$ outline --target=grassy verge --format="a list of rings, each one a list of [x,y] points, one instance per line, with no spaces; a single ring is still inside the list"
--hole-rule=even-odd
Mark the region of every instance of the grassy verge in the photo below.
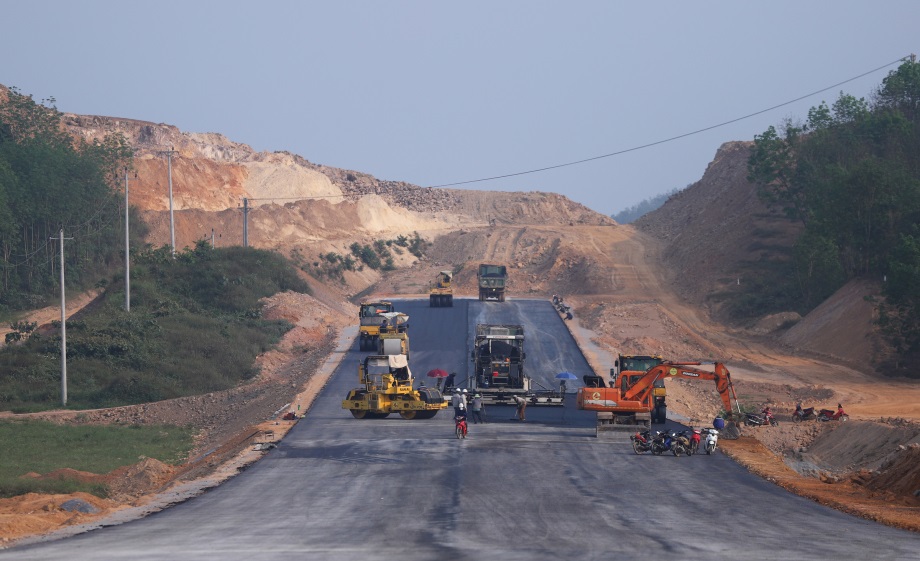
[[[259,373],[253,366],[256,357],[274,346],[292,326],[289,322],[262,319],[260,299],[287,290],[308,293],[309,288],[289,261],[270,251],[236,247],[217,249],[201,244],[172,257],[169,247],[137,253],[132,267],[131,310],[126,312],[124,278],[114,278],[95,302],[67,321],[68,407],[74,409],[101,408],[155,401],[228,389],[251,379]],[[21,343],[0,348],[0,409],[26,413],[60,406],[60,359],[61,337],[59,322],[50,329],[32,331]]]
[[[43,421],[0,421],[0,448],[3,452],[0,468],[0,497],[11,497],[31,492],[46,493],[68,493],[83,491],[102,497],[106,496],[105,486],[97,483],[83,483],[72,480],[39,480],[20,477],[29,472],[45,474],[60,468],[69,468],[103,475],[118,467],[135,464],[145,457],[154,458],[168,464],[175,464],[185,460],[192,447],[192,429],[166,425],[160,426],[63,426]]]

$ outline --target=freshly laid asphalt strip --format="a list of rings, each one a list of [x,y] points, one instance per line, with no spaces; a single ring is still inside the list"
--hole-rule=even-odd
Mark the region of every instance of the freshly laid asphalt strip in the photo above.
[[[468,439],[456,439],[449,409],[430,420],[404,420],[395,415],[383,420],[356,420],[340,405],[349,388],[357,386],[357,364],[362,355],[355,344],[307,415],[268,456],[230,481],[196,498],[140,520],[63,539],[0,551],[0,560],[127,560],[131,559],[236,560],[412,560],[655,559],[795,559],[811,555],[840,560],[915,560],[920,558],[920,535],[851,517],[796,496],[745,471],[722,454],[687,457],[635,455],[628,444],[596,440],[593,414],[576,411],[572,394],[564,407],[528,407],[526,423],[511,421],[511,407],[490,407],[488,424],[471,424]],[[396,308],[410,315],[411,367],[417,377],[436,367],[462,374],[469,371],[471,335],[477,323],[519,323],[525,326],[526,370],[538,383],[552,388],[556,372],[568,371],[580,376],[568,386],[574,392],[587,365],[556,311],[546,301],[510,300],[504,303],[455,299],[453,308],[430,308],[427,301],[400,301]]]

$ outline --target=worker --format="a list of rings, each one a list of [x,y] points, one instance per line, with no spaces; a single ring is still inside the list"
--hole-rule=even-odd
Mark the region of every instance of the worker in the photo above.
[[[471,407],[472,412],[474,424],[484,423],[484,409],[483,402],[481,394],[477,393],[473,396]]]
[[[447,377],[444,384],[444,390],[445,392],[453,388],[456,375],[456,373],[452,372]]]
[[[526,420],[525,409],[526,411],[527,402],[526,398],[519,395],[514,395],[513,398],[516,404],[516,411],[518,420],[522,421],[522,422]]]
[[[382,322],[380,327],[381,331],[385,331],[388,327],[388,321],[385,317]]]
[[[453,394],[451,398],[451,405],[454,407],[455,417],[460,416],[466,416],[466,404],[461,393],[459,388],[454,388]]]

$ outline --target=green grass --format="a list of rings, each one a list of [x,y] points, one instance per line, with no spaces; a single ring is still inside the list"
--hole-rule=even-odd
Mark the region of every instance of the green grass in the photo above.
[[[255,358],[275,345],[292,326],[286,322],[262,319],[260,299],[288,289],[307,294],[310,287],[299,278],[293,263],[271,252],[249,248],[214,249],[200,243],[195,249],[184,251],[173,259],[168,248],[138,253],[132,270],[131,311],[124,311],[124,278],[114,277],[99,300],[67,321],[68,408],[74,409],[97,408],[149,402],[228,389],[253,378],[258,372],[253,365]],[[56,408],[60,402],[60,332],[33,333],[23,343],[0,348],[0,410],[22,412]]]
[[[24,479],[20,476],[30,472],[45,474],[60,468],[68,468],[100,474],[105,474],[116,468],[134,464],[146,457],[153,458],[168,464],[177,464],[187,458],[193,443],[192,429],[168,425],[154,426],[96,426],[90,425],[74,426],[58,425],[43,421],[0,421],[0,449],[4,450],[0,467],[0,497],[10,497],[30,492],[49,493],[71,493],[81,490],[105,498],[107,492],[104,486],[65,480],[61,481]]]

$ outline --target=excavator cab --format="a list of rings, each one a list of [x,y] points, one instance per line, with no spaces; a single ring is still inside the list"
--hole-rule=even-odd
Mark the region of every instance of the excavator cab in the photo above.
[[[604,379],[600,376],[592,375],[583,375],[584,387],[595,388],[605,388],[606,386]]]

